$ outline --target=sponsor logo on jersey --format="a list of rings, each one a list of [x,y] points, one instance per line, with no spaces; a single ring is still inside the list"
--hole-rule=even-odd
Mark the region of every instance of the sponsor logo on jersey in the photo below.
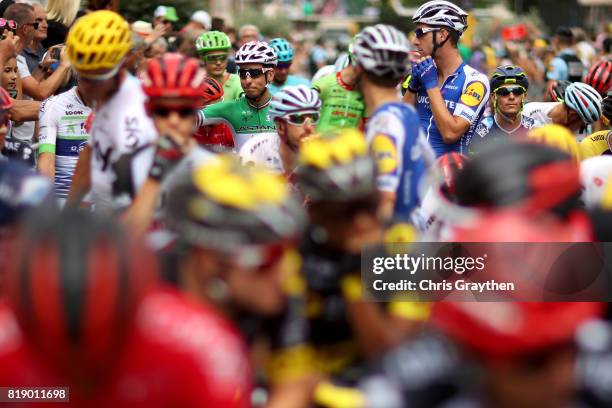
[[[80,110],[71,111],[67,110],[65,111],[65,115],[84,115],[84,111]]]
[[[398,154],[396,146],[393,140],[388,135],[382,134],[376,134],[372,140],[371,147],[374,157],[378,166],[379,174],[387,174],[392,173],[397,169],[398,163]]]
[[[469,84],[466,88],[460,99],[462,103],[470,107],[474,107],[480,104],[483,100],[485,93],[486,88],[484,84],[480,81],[476,81]]]

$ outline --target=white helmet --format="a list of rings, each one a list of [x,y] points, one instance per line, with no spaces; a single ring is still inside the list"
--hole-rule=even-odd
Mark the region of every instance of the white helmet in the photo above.
[[[390,25],[378,24],[373,26],[367,27],[360,32],[353,46],[353,54],[357,62],[362,66],[365,71],[373,74],[379,77],[398,78],[403,78],[406,74],[409,63],[409,55],[410,47],[406,36],[401,32]]]
[[[273,48],[268,45],[268,43],[261,41],[252,41],[245,44],[236,52],[235,63],[239,65],[242,64],[256,63],[271,66],[276,66],[278,58]]]
[[[436,26],[442,26],[450,28],[457,32],[460,36],[467,28],[467,18],[468,14],[462,9],[454,4],[447,1],[439,0],[433,0],[424,4],[417,9],[413,17],[413,22]]]
[[[594,88],[589,85],[580,82],[576,82],[571,84],[566,88],[564,98],[564,103],[572,110],[576,111],[585,124],[597,122],[601,116],[602,110],[602,97]]]
[[[319,112],[321,105],[321,101],[318,92],[304,85],[297,86],[287,86],[273,96],[269,110],[269,115],[271,119],[295,113],[312,113]]]
[[[604,193],[609,177],[612,172],[612,156],[608,155],[603,155],[589,158],[581,162],[580,167],[580,173],[582,189],[582,200],[586,208],[592,208],[596,207],[601,203],[601,199]]]

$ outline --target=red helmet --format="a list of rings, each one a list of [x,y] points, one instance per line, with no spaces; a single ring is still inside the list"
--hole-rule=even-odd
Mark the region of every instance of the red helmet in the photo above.
[[[556,263],[559,254],[563,253],[564,247],[535,245],[530,243],[590,242],[592,237],[590,222],[585,214],[575,213],[565,223],[552,218],[533,219],[514,211],[502,211],[484,215],[470,225],[454,229],[453,242],[472,242],[478,250],[488,254],[486,278],[501,281],[514,281],[516,288],[512,293],[520,299],[541,298],[552,269],[557,277],[574,276],[577,269],[581,276],[570,281],[575,288],[583,282],[585,288],[592,282],[587,275],[582,282],[579,278],[591,271],[598,273],[601,269],[599,259],[579,259],[581,268],[573,268],[569,265]],[[532,352],[571,341],[578,327],[585,321],[598,316],[603,310],[602,304],[591,302],[500,302],[439,302],[434,306],[432,318],[435,325],[457,342],[469,348],[481,357],[490,358],[509,358]],[[502,250],[493,243],[508,242],[515,243]],[[514,279],[521,275],[529,275],[528,280]],[[521,258],[519,271],[517,271],[517,252]]]
[[[201,90],[206,76],[204,70],[200,68],[198,60],[191,58],[187,58],[177,53],[169,53],[150,61],[145,72],[142,77],[142,84],[144,91],[149,98],[172,97],[179,97],[192,98],[196,100],[201,97]]]
[[[437,159],[437,163],[443,174],[444,178],[444,184],[443,188],[444,192],[447,196],[453,196],[455,191],[455,177],[458,172],[463,169],[464,165],[469,159],[468,157],[462,154],[454,152],[450,152],[441,156]]]
[[[612,60],[603,60],[594,64],[589,70],[585,78],[584,82],[591,86],[595,89],[603,96],[605,96],[612,83]]]
[[[43,363],[53,370],[73,378],[98,378],[110,372],[127,337],[137,306],[154,283],[156,267],[150,255],[126,240],[118,225],[88,213],[68,211],[52,217],[37,217],[25,227],[11,266],[8,271],[6,287],[8,298],[23,331],[26,342]]]
[[[433,308],[432,317],[433,323],[453,339],[485,358],[510,358],[571,342],[581,324],[599,316],[603,310],[602,304],[589,302],[437,302]]]
[[[211,77],[206,77],[202,85],[201,90],[201,95],[204,99],[205,106],[213,102],[220,100],[224,94],[224,90],[222,85],[218,81]]]
[[[565,90],[572,82],[564,80],[560,80],[558,81],[552,81],[548,88],[548,95],[549,99],[553,102],[561,102],[564,100]]]

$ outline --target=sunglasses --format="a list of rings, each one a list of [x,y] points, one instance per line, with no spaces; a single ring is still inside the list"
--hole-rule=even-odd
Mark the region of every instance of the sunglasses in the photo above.
[[[496,95],[501,96],[507,96],[511,93],[516,96],[518,96],[522,95],[526,92],[524,88],[522,87],[500,87],[502,88],[498,88],[495,92]]]
[[[212,63],[220,62],[224,62],[227,60],[228,56],[228,54],[219,54],[217,55],[207,55],[203,57],[206,62],[214,62]]]
[[[308,119],[311,124],[317,124],[320,117],[319,113],[298,113],[296,114],[292,114],[284,116],[283,118],[286,119],[289,124],[297,126],[303,126]]]
[[[291,67],[292,63],[293,62],[280,62],[277,64],[277,68],[280,69],[287,69]]]
[[[244,79],[251,78],[255,79],[260,77],[265,74],[267,70],[263,68],[254,68],[252,69],[239,69],[238,72],[240,79]]]
[[[35,29],[33,30],[38,30],[39,24],[39,22],[37,21],[32,23],[22,24],[25,26],[30,26],[30,25]]]
[[[196,114],[196,109],[192,107],[162,107],[158,106],[150,108],[153,116],[168,118],[172,112],[176,112],[181,118],[187,118]]]
[[[0,29],[6,29],[14,32],[17,30],[18,26],[17,22],[13,20],[9,20],[2,18],[0,18]]]
[[[439,28],[434,27],[432,28],[419,28],[415,30],[415,32],[416,38],[420,38],[419,39],[423,37],[427,34],[431,32],[434,32],[442,30]]]

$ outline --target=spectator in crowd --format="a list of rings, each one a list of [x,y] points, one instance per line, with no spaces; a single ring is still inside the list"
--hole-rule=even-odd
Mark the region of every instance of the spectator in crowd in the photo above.
[[[164,37],[160,37],[153,42],[146,51],[145,54],[147,58],[157,58],[163,55],[168,49],[168,42]]]
[[[138,76],[138,75],[144,67],[145,56],[145,52],[148,47],[148,45],[144,38],[136,33],[132,32],[132,45],[130,50],[125,58],[125,65],[128,71],[133,75]]]
[[[567,27],[558,27],[553,38],[553,46],[557,54],[551,62],[547,77],[548,81],[561,80],[567,80],[571,82],[580,82],[584,72],[584,66],[573,48],[575,41],[572,31]]]
[[[16,99],[18,98],[18,88],[17,84],[18,74],[17,62],[14,56],[5,62],[0,83],[2,87],[7,91],[11,98]]]
[[[164,36],[167,37],[173,32],[173,23],[178,22],[178,17],[175,8],[167,6],[159,5],[154,12],[153,26],[154,28],[160,25],[164,27]]]
[[[70,27],[76,18],[80,5],[80,0],[49,0],[47,6],[47,20],[48,22],[47,37],[42,43],[45,48],[64,43]]]
[[[246,43],[252,41],[259,41],[261,36],[260,32],[257,26],[251,24],[247,24],[240,27],[238,34],[238,48],[239,48]]]
[[[35,22],[38,23],[38,27],[35,31],[34,38],[23,50],[22,54],[25,58],[30,72],[34,72],[42,61],[45,53],[45,49],[42,45],[42,43],[47,37],[48,24],[46,18],[46,11],[40,3],[33,3],[32,6],[34,8]]]
[[[211,18],[210,14],[202,10],[198,10],[192,14],[190,21],[181,31],[195,30],[201,32],[202,30],[207,31],[211,29]]]

